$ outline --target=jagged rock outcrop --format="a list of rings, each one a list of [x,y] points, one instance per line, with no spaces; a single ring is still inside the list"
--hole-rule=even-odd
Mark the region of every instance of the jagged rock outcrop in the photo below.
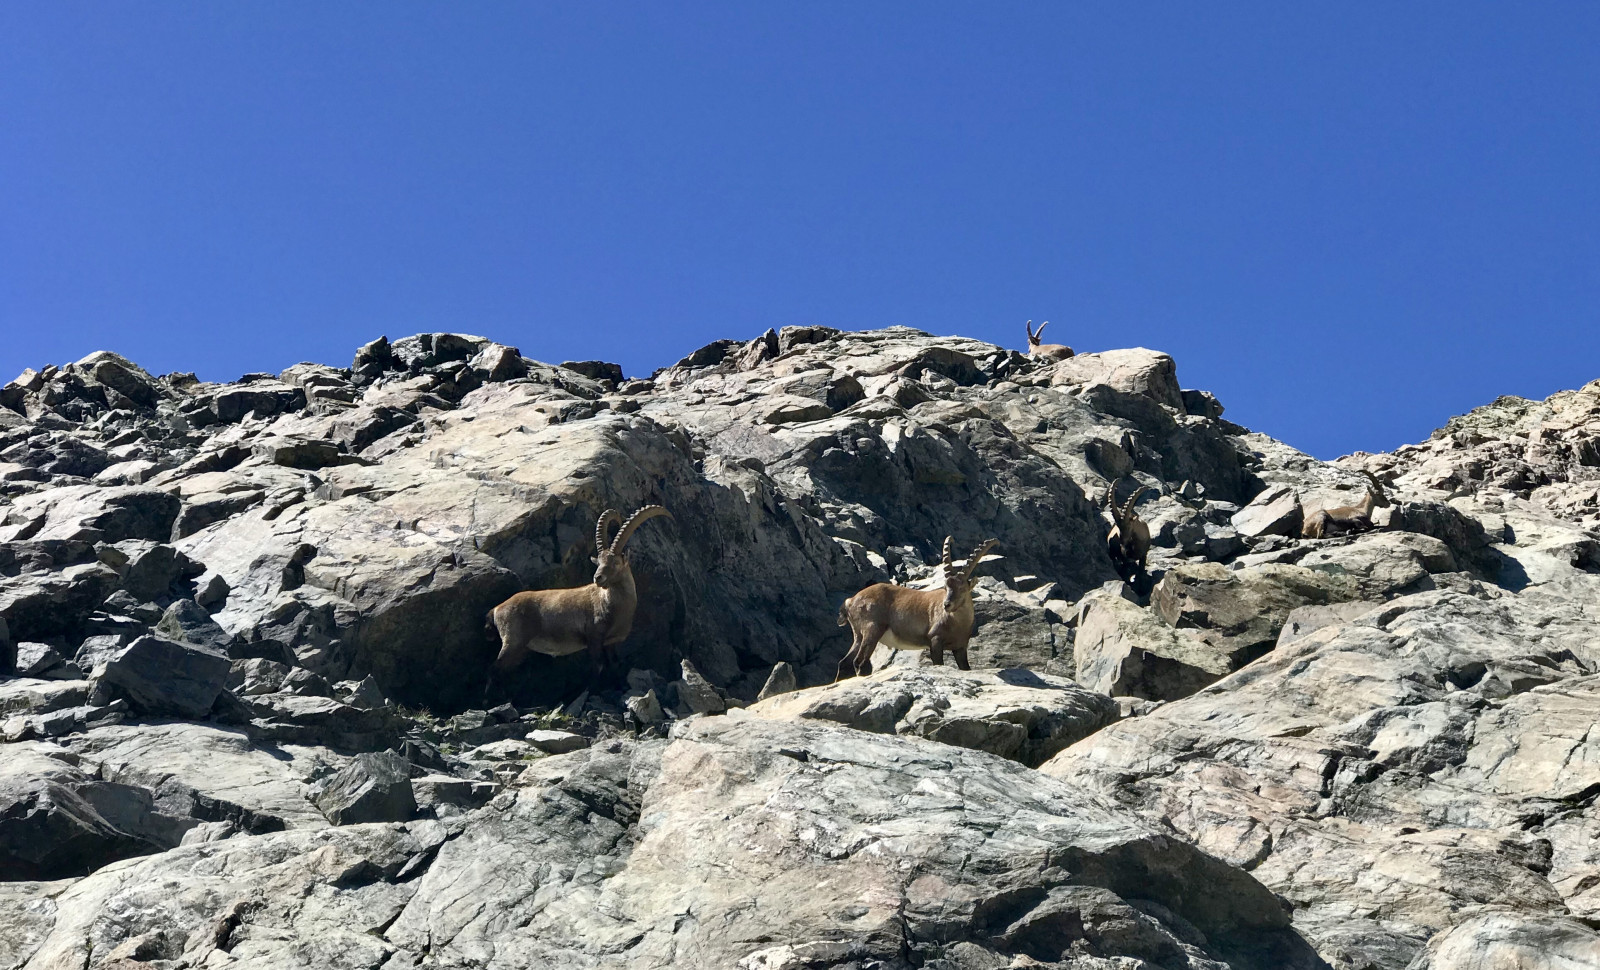
[[[1052,361],[902,328],[860,333],[792,327],[701,348],[644,381],[600,360],[549,366],[479,336],[424,334],[362,346],[348,368],[308,363],[222,385],[147,372],[109,352],[23,374],[0,393],[0,967],[353,966],[1104,967],[1477,968],[1540,960],[1586,966],[1600,945],[1591,712],[1600,701],[1600,382],[1538,402],[1507,398],[1454,420],[1428,443],[1326,464],[1227,421],[1214,396],[1180,387],[1171,357],[1137,347]],[[510,702],[482,711],[487,609],[518,589],[587,583],[596,516],[655,502],[675,513],[629,545],[640,607],[619,668],[596,677],[587,657],[534,658],[506,685]],[[840,601],[873,581],[932,587],[943,538],[1001,541],[975,585],[971,673],[880,646],[872,676],[829,685],[850,635],[836,624]],[[1147,577],[1122,585],[1106,553],[1105,498],[1141,487],[1153,541]],[[1302,540],[1305,516],[1363,496],[1372,472],[1393,501],[1362,535]]]
[[[1117,718],[1117,705],[1108,697],[1065,680],[1018,668],[966,671],[943,667],[893,667],[828,686],[780,694],[748,708],[748,715],[769,719],[831,721],[864,731],[909,735],[996,754],[1035,767],[1066,746],[1097,731]]]

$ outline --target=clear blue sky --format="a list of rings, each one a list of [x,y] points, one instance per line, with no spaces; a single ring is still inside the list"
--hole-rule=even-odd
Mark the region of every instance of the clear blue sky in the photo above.
[[[307,359],[343,364],[371,336],[448,329],[494,336],[539,359],[606,358],[644,374],[709,341],[795,323],[866,329],[896,323],[1023,346],[1023,320],[1053,320],[1048,336],[1084,351],[1143,344],[1175,355],[1183,384],[1215,391],[1236,419],[1323,457],[1419,440],[1448,417],[1506,392],[1538,397],[1600,376],[1600,4],[1228,4],[664,3],[49,3],[0,4],[0,374],[114,348],[152,369],[226,379]]]

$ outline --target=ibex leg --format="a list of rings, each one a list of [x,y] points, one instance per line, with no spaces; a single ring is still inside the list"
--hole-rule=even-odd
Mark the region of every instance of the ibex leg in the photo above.
[[[860,647],[861,639],[860,635],[852,628],[853,637],[851,646],[840,662],[836,670],[835,684],[846,677],[855,675],[856,657]]]
[[[874,626],[856,634],[852,648],[841,663],[840,676],[864,676],[872,672],[871,657],[885,630]],[[843,674],[847,664],[851,674]]]

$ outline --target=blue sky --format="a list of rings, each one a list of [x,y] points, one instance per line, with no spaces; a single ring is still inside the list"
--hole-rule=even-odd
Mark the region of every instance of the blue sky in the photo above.
[[[308,359],[342,364],[370,337],[447,329],[493,336],[545,361],[603,357],[643,375],[707,342],[793,323],[862,328],[898,324],[1023,346],[1023,320],[1052,320],[1047,336],[1085,351],[1143,344],[1174,354],[1183,384],[1215,391],[1234,419],[1324,457],[1422,439],[1449,416],[1508,393],[1540,397],[1600,376],[1600,7],[1593,4],[757,4],[73,3],[0,4],[0,376],[109,347],[151,368],[223,380]]]

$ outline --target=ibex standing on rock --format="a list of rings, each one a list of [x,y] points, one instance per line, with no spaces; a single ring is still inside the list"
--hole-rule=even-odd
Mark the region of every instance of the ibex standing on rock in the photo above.
[[[1108,554],[1120,571],[1126,567],[1130,578],[1144,572],[1151,542],[1149,526],[1135,513],[1135,505],[1143,493],[1150,490],[1147,486],[1139,486],[1119,510],[1114,500],[1114,488],[1107,493],[1106,504],[1115,522],[1107,537]]]
[[[606,534],[608,527],[622,520],[616,509],[604,510],[596,524],[596,568],[592,584],[581,587],[518,592],[489,612],[486,626],[498,631],[501,647],[491,669],[489,685],[524,661],[531,652],[560,657],[590,649],[597,669],[615,659],[615,647],[629,635],[638,600],[633,576],[624,550],[631,535],[643,522],[658,516],[672,516],[660,505],[649,505],[635,511],[608,544]]]
[[[1362,502],[1356,505],[1320,510],[1307,517],[1302,528],[1302,538],[1319,539],[1344,534],[1372,530],[1371,516],[1375,507],[1386,507],[1391,504],[1380,481],[1368,471],[1362,470],[1362,474],[1372,483]]]
[[[1028,355],[1034,357],[1059,360],[1074,357],[1074,351],[1070,347],[1059,344],[1044,344],[1040,342],[1040,337],[1049,321],[1042,322],[1036,332],[1032,327],[1030,319],[1025,325],[1028,332]]]
[[[894,649],[929,650],[932,663],[942,666],[944,650],[951,649],[958,669],[969,670],[967,648],[975,621],[971,588],[972,577],[983,556],[999,542],[993,538],[981,544],[961,567],[952,563],[952,538],[945,538],[941,566],[945,581],[945,589],[918,590],[883,582],[868,587],[845,601],[839,612],[838,625],[852,627],[853,644],[839,665],[835,680],[852,674],[865,675],[872,672],[871,657],[880,639]]]

